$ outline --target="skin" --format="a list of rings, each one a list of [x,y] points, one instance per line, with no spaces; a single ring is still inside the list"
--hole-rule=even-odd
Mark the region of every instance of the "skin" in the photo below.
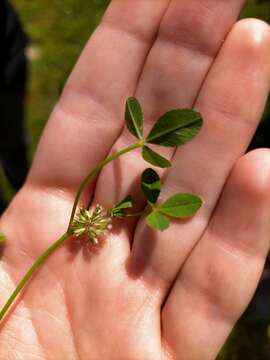
[[[263,149],[244,154],[263,112],[270,85],[270,33],[268,25],[256,19],[236,21],[243,2],[239,0],[128,0],[113,0],[103,20],[85,48],[45,129],[30,173],[26,183],[1,219],[0,231],[7,235],[8,241],[3,252],[0,275],[0,302],[2,306],[18,281],[37,256],[65,231],[73,202],[79,184],[88,171],[111,151],[130,144],[133,140],[123,127],[123,112],[126,96],[136,95],[142,104],[146,115],[146,132],[156,118],[169,109],[193,106],[203,114],[205,123],[202,131],[192,142],[178,149],[175,153],[166,150],[162,153],[173,158],[173,168],[164,176],[163,197],[181,191],[197,193],[204,200],[204,206],[193,219],[183,222],[177,221],[164,233],[152,232],[137,218],[115,224],[111,233],[96,247],[91,249],[72,241],[59,248],[38,272],[0,326],[0,359],[97,360],[101,359],[130,360],[214,360],[235,323],[248,304],[258,283],[269,247],[270,177],[270,151]],[[92,195],[95,202],[108,206],[129,193],[135,196],[137,210],[144,207],[139,191],[138,176],[147,165],[137,152],[125,156],[103,170],[96,182],[89,187],[82,200],[85,205]]]

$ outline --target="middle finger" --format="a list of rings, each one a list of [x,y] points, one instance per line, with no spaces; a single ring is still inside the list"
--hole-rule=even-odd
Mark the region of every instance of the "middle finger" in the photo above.
[[[176,222],[163,234],[152,234],[144,224],[136,229],[136,235],[132,252],[133,271],[144,274],[144,278],[148,284],[159,282],[159,287],[168,288],[192,249],[204,231],[212,214],[227,177],[235,162],[245,151],[263,112],[269,89],[269,26],[258,20],[249,19],[241,21],[234,26],[221,49],[218,56],[207,77],[196,102],[195,107],[201,111],[205,119],[204,127],[197,138],[189,144],[178,149],[173,160],[174,166],[166,179],[163,188],[162,198],[166,198],[178,191],[197,193],[203,200],[203,206],[199,213],[191,221]]]
[[[146,122],[146,133],[155,119],[170,108],[188,107],[192,106],[207,73],[226,35],[236,19],[243,4],[243,0],[231,0],[227,1],[217,0],[186,0],[182,1],[172,0],[162,21],[157,39],[149,54],[135,94],[140,100],[143,106]],[[99,178],[96,189],[96,201],[107,206],[131,192],[136,200],[136,207],[143,207],[143,201],[140,195],[138,187],[134,186],[134,180],[146,165],[138,153],[131,153],[109,165],[104,169]],[[117,151],[134,141],[134,140],[125,129],[112,149]],[[167,157],[172,156],[173,150],[167,149],[162,152]],[[128,176],[125,172],[128,168]]]

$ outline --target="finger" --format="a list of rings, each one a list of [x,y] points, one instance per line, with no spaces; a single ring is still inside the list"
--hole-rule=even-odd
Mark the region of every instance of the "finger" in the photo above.
[[[194,0],[186,0],[182,1],[172,0],[161,24],[158,37],[148,57],[137,88],[136,95],[142,103],[145,114],[146,124],[145,135],[152,124],[161,114],[169,109],[179,107],[191,107],[201,86],[206,74],[209,69],[222,42],[238,15],[243,2],[242,0],[233,1],[209,0],[198,1]],[[137,207],[141,206],[142,200],[138,190],[134,185],[134,180],[146,165],[138,151],[135,157],[133,153],[127,155],[104,170],[98,184],[99,193],[96,201],[109,204],[131,192],[137,200]],[[121,148],[135,140],[125,130],[115,145],[114,150]],[[163,154],[168,157],[172,154],[171,150],[167,151],[163,150]],[[123,175],[128,168],[128,177]],[[111,191],[103,191],[107,188]]]
[[[189,253],[204,232],[223,186],[233,165],[244,152],[254,132],[263,111],[269,90],[269,77],[270,73],[269,62],[270,35],[268,25],[258,20],[244,20],[235,25],[223,46],[215,62],[208,75],[197,101],[196,106],[202,113],[205,121],[203,128],[199,136],[186,146],[179,148],[174,158],[173,167],[164,184],[162,198],[166,198],[177,192],[191,192],[200,196],[203,200],[203,206],[199,213],[190,221],[182,222],[174,222],[170,228],[162,234],[155,235],[142,224],[137,231],[131,260],[133,271],[138,275],[143,273],[144,279],[150,284],[155,284],[162,287],[165,294]]]
[[[123,124],[122,111],[127,94],[133,93],[143,64],[155,37],[161,18],[169,0],[132,0],[128,1],[120,0],[113,0],[110,5],[104,18],[86,46],[66,85],[64,92],[53,113],[41,140],[28,182],[41,185],[66,188],[74,191],[91,167],[104,158],[111,147]]]
[[[174,358],[183,358],[191,360],[206,360],[215,359],[233,326],[244,310],[253,295],[263,269],[270,243],[269,239],[270,229],[269,215],[270,209],[270,151],[262,149],[250,153],[239,160],[234,169],[227,183],[215,213],[205,234],[191,254],[178,277],[163,310],[162,319],[165,342],[176,356]],[[190,336],[196,328],[196,336]]]

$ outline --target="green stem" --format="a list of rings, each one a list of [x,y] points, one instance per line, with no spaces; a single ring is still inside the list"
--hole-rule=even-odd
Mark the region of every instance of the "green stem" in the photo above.
[[[16,288],[13,292],[0,312],[0,320],[2,320],[8,310],[18,295],[25,286],[28,281],[40,266],[47,258],[50,255],[58,248],[68,239],[70,235],[67,233],[64,234],[44,252],[34,263],[31,267],[26,273],[19,283]]]
[[[122,155],[127,153],[138,148],[143,147],[145,141],[140,141],[140,142],[127,147],[109,156],[98,164],[85,178],[82,182],[77,193],[73,206],[68,227],[67,232],[59,239],[48,248],[34,263],[21,280],[13,292],[0,312],[0,320],[2,320],[8,310],[13,303],[16,298],[23,289],[32,276],[35,272],[47,258],[69,238],[71,234],[71,228],[76,211],[82,193],[89,182],[94,176],[96,176],[103,167],[108,164]]]
[[[89,182],[93,177],[97,175],[100,170],[106,165],[112,161],[116,159],[122,155],[138,148],[143,147],[144,143],[142,140],[141,142],[137,143],[134,144],[119,151],[114,153],[102,161],[93,169],[91,171],[85,178],[81,184],[76,196],[72,210],[72,211],[68,227],[67,233],[70,233],[71,228],[76,211],[78,203],[82,194],[82,193]]]
[[[132,213],[128,213],[127,212],[126,217],[132,217],[145,216],[150,213],[150,212],[155,210],[155,206],[149,202],[147,202],[147,205],[143,211],[139,212]]]
[[[144,211],[140,211],[142,212],[130,213],[125,214],[125,217],[136,217],[145,215],[146,212]]]
[[[141,141],[114,153],[99,163],[85,178],[81,184],[77,193],[74,203],[69,223],[68,228],[65,234],[54,243],[37,259],[21,280],[13,292],[0,312],[0,322],[13,303],[16,298],[23,289],[27,283],[33,275],[47,258],[69,238],[71,234],[71,228],[76,211],[78,203],[83,192],[85,188],[92,178],[97,175],[100,170],[106,165],[112,161],[116,159],[122,155],[138,148],[143,147],[145,141]]]

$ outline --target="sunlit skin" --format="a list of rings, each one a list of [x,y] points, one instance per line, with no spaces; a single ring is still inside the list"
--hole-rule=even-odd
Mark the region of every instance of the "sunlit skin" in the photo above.
[[[161,200],[176,192],[190,192],[201,196],[204,204],[195,217],[186,221],[175,221],[169,229],[162,233],[149,230],[142,221],[127,219],[114,223],[111,232],[96,246],[89,247],[82,241],[68,242],[54,253],[33,279],[0,326],[0,359],[107,360],[214,360],[236,321],[245,309],[257,286],[269,247],[270,221],[270,151],[263,149],[244,154],[263,112],[270,85],[270,33],[268,25],[258,20],[245,20],[235,23],[244,1],[236,0],[113,0],[104,18],[84,50],[49,121],[39,145],[31,171],[26,183],[1,219],[0,229],[8,238],[2,257],[0,276],[0,304],[4,303],[24,273],[38,256],[65,231],[77,189],[83,177],[112,150],[117,150],[132,143],[133,138],[124,128],[123,110],[127,96],[135,95],[144,107],[147,130],[167,109],[193,107],[203,114],[204,127],[196,138],[176,151],[163,149],[161,153],[168,158],[173,156],[173,167],[165,174]],[[136,200],[136,208],[139,212],[145,206],[139,190],[139,176],[147,166],[137,151],[126,155],[104,169],[84,195],[82,205],[90,200],[107,208],[128,194]]]

